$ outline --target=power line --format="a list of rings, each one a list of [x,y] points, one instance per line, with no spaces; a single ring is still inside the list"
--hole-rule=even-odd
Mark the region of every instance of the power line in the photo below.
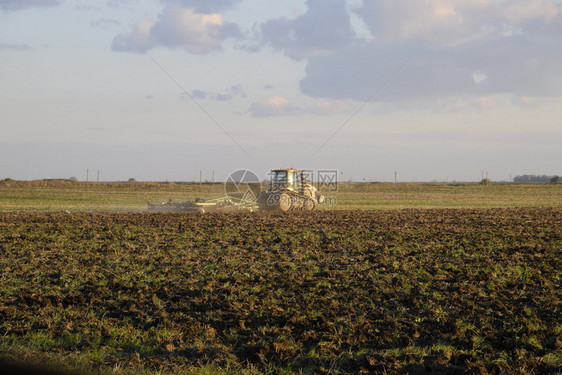
[[[310,160],[320,151],[321,151],[326,144],[335,136],[341,131],[341,129],[351,121],[357,113],[361,111],[363,107],[371,101],[391,80],[413,59],[414,55],[412,55],[404,62],[377,88],[363,103],[363,104],[356,109],[336,130],[333,134],[331,134],[319,148],[313,153],[309,159]]]
[[[163,66],[150,55],[148,55],[151,60],[166,74],[185,95],[189,97],[192,101],[212,122],[229,138],[251,159],[254,160],[252,156],[229,134],[226,130],[196,99],[190,94],[183,87]]]

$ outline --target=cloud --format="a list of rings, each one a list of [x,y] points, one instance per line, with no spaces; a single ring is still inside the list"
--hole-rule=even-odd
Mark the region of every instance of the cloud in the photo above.
[[[203,91],[199,90],[193,90],[191,93],[191,97],[196,100],[202,100],[207,98],[207,93]]]
[[[191,97],[196,100],[203,100],[207,99],[212,100],[224,102],[230,101],[237,97],[245,98],[247,96],[242,87],[242,85],[235,85],[227,89],[226,88],[227,93],[217,93],[209,91],[197,90],[193,90],[191,93]]]
[[[339,114],[343,112],[347,107],[346,101],[342,101],[336,100],[337,101],[327,100],[316,102],[315,106],[307,110],[307,112],[317,115],[325,116]]]
[[[146,52],[155,45],[154,41],[152,40],[151,33],[154,23],[148,16],[146,16],[134,24],[130,33],[125,34],[121,34],[115,37],[112,44],[112,50],[117,51],[137,52],[142,53]]]
[[[138,0],[110,0],[106,2],[109,7],[117,9],[126,4],[133,1],[138,2]]]
[[[421,39],[447,45],[457,44],[485,37],[493,33],[498,26],[493,17],[485,12],[495,0],[419,0],[414,2],[406,0],[376,0],[366,2],[355,11],[361,16],[369,28],[374,37],[380,40],[398,40],[410,38]]]
[[[490,109],[495,107],[499,104],[498,103],[496,99],[488,96],[489,97],[477,97],[471,98],[467,100],[467,103],[476,109]]]
[[[234,99],[234,96],[229,94],[220,94],[211,92],[207,92],[199,90],[193,90],[191,94],[192,98],[196,100],[203,100],[207,99],[212,100],[224,102],[226,102],[230,101]]]
[[[345,0],[307,0],[308,11],[293,19],[281,18],[268,21],[260,26],[262,45],[268,45],[279,50],[283,50],[287,56],[297,59],[313,56],[323,55],[352,41],[355,37],[346,8]]]
[[[535,108],[546,105],[550,105],[554,104],[555,99],[542,97],[518,96],[513,96],[511,100],[512,104],[517,106],[529,108]]]
[[[363,6],[359,7],[355,11],[366,23],[374,37],[379,40],[394,41],[412,38],[419,39],[442,45],[452,46],[490,37],[509,34],[535,31],[539,29],[560,31],[560,26],[562,19],[562,5],[546,0],[513,0],[507,1],[485,0],[421,0],[413,2],[409,0],[375,0],[363,2]]]
[[[483,73],[480,71],[476,71],[472,76],[472,78],[475,84],[479,84],[488,78],[487,77],[484,73]]]
[[[263,39],[293,58],[303,58],[307,60],[305,76],[300,82],[301,92],[313,98],[333,100],[352,100],[364,101],[380,89],[372,100],[376,102],[406,101],[410,102],[422,100],[436,104],[437,98],[448,97],[458,98],[462,97],[483,98],[499,94],[509,94],[521,97],[562,97],[562,49],[554,47],[562,45],[562,4],[544,0],[519,0],[507,1],[485,0],[422,0],[415,2],[403,0],[373,0],[352,11],[364,20],[371,32],[373,38],[361,39],[351,35],[322,45],[330,24],[345,25],[349,15],[343,5],[329,9],[332,18],[311,17],[322,5],[315,1],[308,1],[309,10],[304,15],[293,20],[274,20],[262,25]],[[412,54],[414,59],[382,88],[384,84]],[[488,108],[491,104],[475,101],[473,105],[467,101],[461,107]],[[309,30],[325,30],[317,34]]]
[[[498,9],[498,14],[503,21],[513,25],[517,25],[529,31],[556,32],[561,30],[562,16],[562,4],[544,0],[511,0],[499,4]]]
[[[18,51],[18,52],[30,50],[31,48],[29,45],[25,44],[20,44],[0,43],[0,51],[5,50],[7,50]]]
[[[54,6],[59,4],[63,1],[59,0],[0,0],[0,8],[7,11],[12,11],[17,10],[34,7],[49,6]]]
[[[488,0],[380,0],[364,1],[351,12],[364,22],[370,33],[371,38],[360,38],[353,32],[350,15],[344,0],[308,0],[306,12],[291,19],[285,18],[274,19],[260,25],[261,46],[270,46],[295,59],[307,60],[305,76],[300,82],[301,93],[320,100],[352,100],[365,101],[376,92],[373,102],[413,102],[422,100],[436,104],[439,98],[450,98],[454,101],[464,97],[462,106],[439,105],[442,108],[488,108],[498,103],[480,99],[500,94],[508,94],[520,97],[562,97],[562,49],[555,47],[562,45],[562,3],[545,0],[512,0],[508,1]],[[251,112],[256,114],[277,113],[284,106],[273,106],[266,103],[256,103]],[[400,66],[413,54],[414,59],[388,82]]]
[[[242,86],[243,85],[233,85],[228,89],[226,90],[232,94],[232,95],[241,97],[242,98],[246,98],[247,96]]]
[[[300,82],[301,92],[314,98],[351,99],[364,101],[380,89],[373,101],[389,101],[464,95],[479,96],[507,93],[525,96],[562,96],[562,52],[551,47],[560,43],[560,37],[529,38],[524,36],[506,38],[500,37],[477,41],[454,47],[436,47],[412,40],[384,43],[359,41],[329,56],[310,58],[304,79]],[[409,54],[414,54],[413,60],[383,87],[381,87],[406,60]]]
[[[222,14],[216,13],[197,13],[194,9],[181,7],[177,4],[167,5],[154,23],[148,16],[135,23],[130,32],[120,34],[114,38],[112,46],[113,51],[120,51],[144,53],[153,48],[159,46],[171,48],[183,48],[188,52],[195,54],[205,54],[222,48],[221,42],[228,38],[240,36],[240,31],[236,25],[224,22]]]
[[[192,9],[199,13],[211,13],[222,12],[233,7],[241,2],[243,0],[211,0],[213,1],[205,0],[161,0],[167,4],[175,4],[180,6],[184,8]]]
[[[116,20],[111,18],[102,18],[91,21],[90,24],[93,28],[102,30],[109,29],[116,26],[120,25],[119,21]]]
[[[172,48],[177,47],[182,47],[191,53],[202,54],[221,49],[221,41],[227,37],[237,35],[238,28],[231,24],[226,24],[223,19],[223,15],[216,13],[205,14],[197,13],[191,9],[181,8],[177,6],[170,6],[164,10],[151,32],[151,34],[159,44]]]
[[[287,99],[279,96],[273,96],[263,102],[259,103],[253,103],[248,111],[252,117],[264,117],[283,116],[309,114],[318,115],[331,115],[341,113],[347,106],[345,102],[341,101],[329,101],[329,100],[318,102],[314,105],[310,107],[299,107],[291,105]]]
[[[261,103],[253,103],[250,108],[248,112],[254,117],[260,117],[281,116],[302,113],[302,109],[290,105],[287,99],[279,96],[274,96]]]

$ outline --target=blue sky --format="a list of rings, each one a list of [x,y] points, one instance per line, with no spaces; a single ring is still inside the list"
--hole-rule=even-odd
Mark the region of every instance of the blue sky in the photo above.
[[[518,174],[562,174],[562,6],[559,1],[537,0],[292,0],[280,2],[249,0],[112,0],[108,1],[0,0],[0,178],[28,179],[86,177],[86,170],[99,171],[103,180],[197,180],[201,169],[205,178],[225,179],[231,171],[246,167],[264,176],[270,168],[287,167],[340,170],[343,179],[393,181],[395,170],[400,181],[477,181],[486,170],[492,180],[506,180]]]

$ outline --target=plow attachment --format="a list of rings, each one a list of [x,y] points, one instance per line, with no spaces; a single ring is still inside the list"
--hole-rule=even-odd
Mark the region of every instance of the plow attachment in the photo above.
[[[249,200],[239,199],[229,196],[219,197],[221,198],[207,199],[196,199],[195,201],[175,202],[166,202],[159,204],[148,204],[148,212],[190,212],[194,213],[217,212],[241,212],[239,211],[251,212],[256,211],[258,207],[255,202]]]

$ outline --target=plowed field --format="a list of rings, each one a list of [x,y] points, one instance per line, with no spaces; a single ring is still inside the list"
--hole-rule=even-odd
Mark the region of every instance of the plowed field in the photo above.
[[[389,211],[322,211],[309,214],[174,214],[0,213],[0,355],[5,358],[61,364],[65,367],[120,372],[130,371],[187,373],[195,369],[210,372],[278,373],[282,372],[345,373],[423,373],[427,371],[446,373],[557,373],[562,363],[562,336],[561,291],[562,209],[413,209]]]

